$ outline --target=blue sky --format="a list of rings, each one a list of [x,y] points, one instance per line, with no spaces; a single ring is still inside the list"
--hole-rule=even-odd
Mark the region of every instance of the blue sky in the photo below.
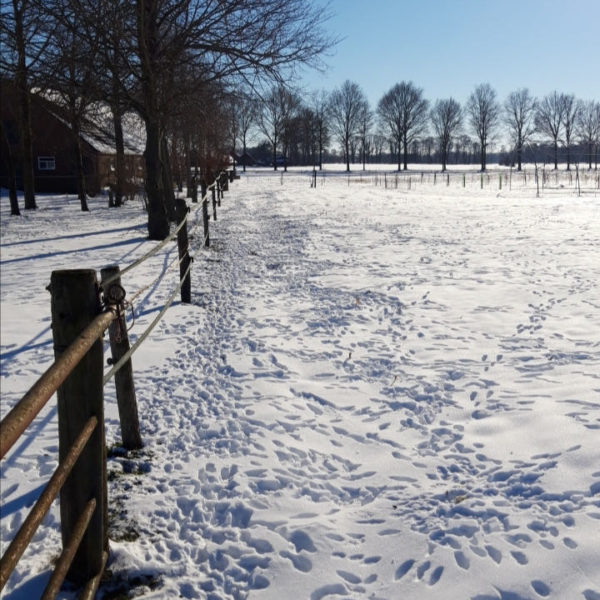
[[[554,90],[575,94],[578,98],[600,100],[600,0],[331,0],[329,9],[333,14],[326,27],[331,34],[342,39],[325,60],[329,67],[325,75],[305,71],[301,84],[308,90],[323,88],[330,91],[348,78],[363,87],[373,108],[387,90],[400,81],[412,81],[424,90],[425,97],[432,100],[451,96],[463,103],[476,85],[486,82],[492,85],[502,101],[512,90],[527,86],[534,96],[542,96]],[[326,0],[316,0],[319,5]]]

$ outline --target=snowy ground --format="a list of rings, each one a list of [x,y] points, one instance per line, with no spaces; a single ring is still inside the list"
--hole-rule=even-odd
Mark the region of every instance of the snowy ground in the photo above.
[[[194,250],[193,305],[175,305],[133,359],[145,449],[134,457],[113,451],[109,461],[112,583],[102,589],[106,598],[117,581],[145,598],[182,598],[278,600],[292,598],[532,600],[540,598],[600,600],[600,368],[600,193],[591,182],[580,198],[569,186],[549,188],[537,199],[533,182],[500,190],[494,178],[481,190],[477,174],[465,188],[458,174],[447,186],[417,179],[386,190],[375,177],[320,176],[313,190],[308,175],[253,171],[233,184],[211,229],[213,248]],[[82,214],[73,198],[42,197],[39,210],[20,218],[8,217],[6,196],[1,199],[2,416],[52,360],[47,285],[52,269],[128,264],[150,247],[139,203],[109,210],[103,197],[92,201],[90,214]],[[3,552],[56,464],[57,434],[54,400],[2,463],[1,535]],[[60,542],[58,506],[54,507],[4,590],[6,600],[37,597],[46,582]],[[166,266],[177,250],[172,246],[123,281],[130,295],[164,274],[137,298],[133,340],[154,317],[178,278]],[[120,442],[113,388],[106,387],[107,444]]]

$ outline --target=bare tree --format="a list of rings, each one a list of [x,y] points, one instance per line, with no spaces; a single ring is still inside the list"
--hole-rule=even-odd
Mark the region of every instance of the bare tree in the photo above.
[[[460,129],[462,118],[462,110],[459,103],[451,97],[450,99],[437,100],[430,113],[430,117],[434,131],[437,137],[442,167],[442,171],[446,171],[447,167],[449,153],[453,139]]]
[[[401,167],[400,156],[400,148],[403,152],[403,169],[407,170],[408,156],[408,148],[415,139],[424,132],[427,126],[429,102],[423,98],[423,90],[417,87],[411,82],[402,82],[393,86],[379,101],[377,112],[383,124],[393,140],[398,152],[398,171]]]
[[[238,124],[239,133],[242,144],[242,155],[244,158],[243,167],[243,171],[246,172],[246,163],[245,156],[247,152],[247,142],[250,129],[257,121],[259,110],[258,101],[248,92],[243,92],[240,96],[236,117]]]
[[[282,84],[273,87],[268,95],[263,102],[263,106],[258,119],[261,132],[266,136],[272,148],[272,157],[274,170],[278,169],[278,149],[283,151],[285,167],[287,168],[287,146],[290,140],[286,138],[286,134],[289,130],[289,122],[297,105],[297,100],[294,94]]]
[[[99,83],[104,85],[105,91],[104,96],[107,100],[111,109],[115,144],[115,190],[114,206],[118,207],[122,205],[125,187],[127,183],[123,121],[126,111],[129,107],[126,100],[127,95],[123,93],[122,87],[126,88],[131,95],[131,80],[127,78],[127,65],[126,58],[121,51],[121,41],[126,34],[127,30],[128,10],[122,2],[114,0],[98,0],[101,4],[101,14],[112,26],[105,32],[95,32],[103,37],[103,43],[99,45],[101,54],[100,55]]]
[[[359,119],[360,119],[359,132],[358,131],[361,148],[362,169],[366,170],[366,165],[368,149],[369,135],[373,122],[373,114],[369,107],[368,100],[367,102],[366,97],[361,109]]]
[[[469,97],[466,107],[471,126],[479,141],[481,171],[486,171],[487,149],[491,137],[499,121],[500,109],[496,97],[496,91],[488,84],[481,84],[475,88],[474,92]]]
[[[25,209],[36,209],[34,185],[34,168],[32,144],[31,114],[31,103],[30,96],[33,74],[46,49],[49,38],[50,28],[42,16],[37,3],[32,0],[6,0],[1,3],[0,24],[0,44],[2,48],[0,63],[2,74],[13,80],[18,94],[19,105],[18,120],[19,124],[20,156]]]
[[[361,119],[366,101],[366,97],[359,85],[353,82],[346,80],[341,86],[333,91],[330,97],[329,108],[329,116],[332,123],[332,128],[341,144],[344,154],[344,159],[346,163],[346,170],[350,172],[351,146],[361,127]]]
[[[571,146],[575,132],[578,118],[581,108],[581,102],[575,98],[574,94],[562,95],[563,109],[563,119],[564,143],[567,153],[567,171],[570,171],[571,157]]]
[[[534,131],[534,119],[537,103],[535,99],[530,94],[528,88],[523,88],[509,94],[504,104],[504,110],[505,120],[510,132],[516,152],[517,160],[517,170],[522,171],[522,162],[523,148],[530,138]]]
[[[16,170],[13,157],[12,155],[10,133],[6,131],[6,129],[1,120],[0,122],[0,144],[2,144],[3,153],[6,159],[7,167],[9,198],[11,210],[11,216],[21,216],[18,201],[16,179]]]
[[[597,159],[598,147],[600,143],[600,102],[594,101],[583,102],[581,109],[578,114],[577,121],[577,133],[581,141],[586,147],[587,160],[589,169],[592,170],[592,160],[595,153]]]
[[[154,174],[160,166],[161,141],[164,134],[161,121],[162,103],[172,95],[173,84],[170,75],[175,65],[183,61],[194,66],[198,71],[198,78],[206,81],[243,76],[280,77],[282,69],[301,63],[313,64],[332,42],[322,32],[323,11],[302,0],[175,0],[136,0],[135,6],[137,21],[136,55],[139,60],[142,92],[141,111],[146,123],[147,135],[146,151],[147,189],[149,204],[149,236],[154,239],[162,239],[168,235],[169,228],[162,204],[162,187]],[[177,81],[177,86],[180,91],[184,82]]]
[[[535,116],[535,122],[536,130],[542,134],[552,139],[554,150],[554,169],[558,169],[558,143],[564,122],[564,106],[563,95],[555,91],[544,97],[538,104]]]
[[[64,109],[70,126],[72,141],[72,159],[76,176],[78,195],[82,211],[88,211],[85,168],[83,163],[82,142],[83,126],[92,109],[93,99],[89,91],[93,89],[93,82],[96,78],[96,58],[98,50],[98,40],[95,35],[96,28],[86,29],[88,21],[81,19],[79,13],[71,8],[68,4],[59,0],[47,0],[44,4],[47,19],[57,18],[57,22],[52,41],[49,45],[45,62],[45,76],[42,83],[45,90],[51,95],[50,99]],[[85,29],[85,36],[79,34]]]
[[[323,90],[314,93],[312,97],[311,106],[314,117],[314,124],[316,131],[316,137],[318,160],[319,170],[322,170],[324,148],[329,144],[329,129],[328,122],[329,100],[328,94]]]

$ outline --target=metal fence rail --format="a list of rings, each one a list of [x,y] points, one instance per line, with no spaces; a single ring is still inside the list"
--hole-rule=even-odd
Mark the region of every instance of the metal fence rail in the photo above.
[[[94,597],[108,558],[106,477],[106,457],[104,436],[103,387],[110,379],[125,372],[125,379],[116,377],[117,396],[122,433],[137,430],[128,443],[124,434],[124,447],[141,447],[130,358],[162,318],[187,283],[188,288],[192,262],[188,253],[187,224],[190,214],[185,205],[179,223],[169,237],[122,270],[112,267],[104,269],[99,284],[94,270],[54,271],[49,289],[52,295],[52,325],[56,360],[0,422],[0,458],[4,457],[56,392],[58,399],[59,437],[59,465],[0,560],[0,592],[3,588],[55,499],[60,493],[61,523],[63,549],[43,594],[42,599],[54,598],[66,577],[84,586],[80,597],[87,599]],[[120,283],[121,276],[144,262],[176,237],[179,248],[180,279],[157,316],[130,348],[125,325],[125,292]],[[220,198],[227,187],[226,174],[220,173],[209,186],[203,186],[201,204],[204,226],[203,244],[208,246],[208,194],[212,191],[214,216],[216,221],[215,193]],[[105,375],[102,337],[107,328],[110,334],[113,366]],[[130,403],[128,410],[121,410],[126,401]],[[134,419],[136,423],[124,423],[125,418]]]

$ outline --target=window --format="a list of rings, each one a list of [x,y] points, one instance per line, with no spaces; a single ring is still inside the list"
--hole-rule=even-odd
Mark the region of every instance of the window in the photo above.
[[[55,156],[38,156],[38,170],[42,171],[55,170]]]

